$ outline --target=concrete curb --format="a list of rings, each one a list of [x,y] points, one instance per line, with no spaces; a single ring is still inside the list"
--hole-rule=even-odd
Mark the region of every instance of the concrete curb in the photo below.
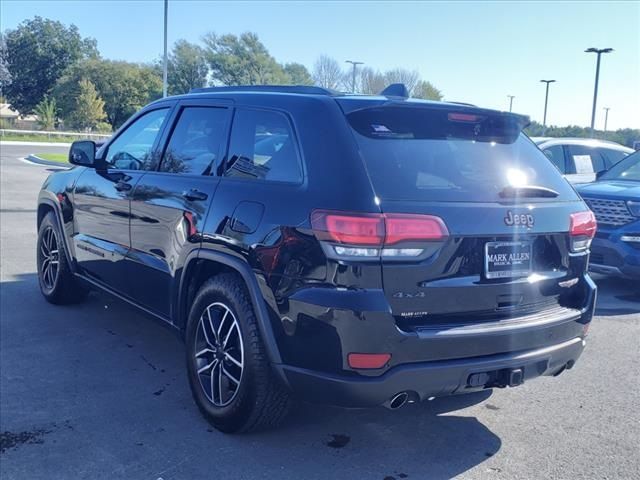
[[[71,165],[68,163],[54,161],[43,159],[33,154],[29,154],[25,159],[26,160],[33,163],[46,166],[55,166],[63,168],[71,168]]]

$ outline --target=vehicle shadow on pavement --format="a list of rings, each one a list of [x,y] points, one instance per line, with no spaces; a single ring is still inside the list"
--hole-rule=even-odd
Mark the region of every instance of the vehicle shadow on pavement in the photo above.
[[[40,295],[35,274],[24,274],[0,284],[0,330],[1,394],[2,472],[8,478],[143,478],[162,479],[212,478],[215,472],[226,472],[230,478],[361,479],[452,478],[495,456],[501,447],[501,440],[474,416],[450,413],[487,400],[489,392],[437,399],[391,411],[384,409],[350,410],[298,403],[281,429],[233,437],[216,432],[200,415],[191,398],[184,368],[184,348],[177,336],[122,302],[104,294],[92,293],[84,304],[63,307],[50,305]]]
[[[596,315],[601,316],[613,316],[635,314],[640,313],[640,282],[611,276],[606,276],[598,274],[590,274],[598,287],[598,297],[596,305]]]

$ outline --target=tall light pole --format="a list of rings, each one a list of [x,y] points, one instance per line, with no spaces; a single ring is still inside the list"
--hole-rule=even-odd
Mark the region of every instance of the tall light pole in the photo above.
[[[513,95],[507,95],[507,96],[510,100],[509,108],[509,112],[512,112],[513,99],[516,97]]]
[[[594,48],[590,48],[586,50],[585,49],[585,53],[597,53],[597,60],[595,82],[594,91],[592,112],[591,123],[591,135],[593,138],[595,133],[594,129],[596,109],[597,97],[598,90],[599,76],[601,53],[609,53],[614,50],[611,48],[600,49]]]
[[[549,84],[552,83],[556,82],[556,80],[540,80],[540,82],[546,83],[545,104],[544,108],[543,125],[543,136],[546,131],[546,126],[547,110],[548,102]]]
[[[605,113],[605,117],[604,130],[605,134],[607,130],[608,119],[608,115],[610,108],[611,107],[604,107]]]
[[[164,0],[164,46],[163,69],[163,97],[167,97],[167,93],[168,63],[167,40],[168,11],[168,0]]]
[[[356,73],[356,69],[357,65],[361,65],[365,63],[363,62],[347,60],[345,63],[349,63],[352,64],[353,68],[352,75],[352,93],[355,93]]]

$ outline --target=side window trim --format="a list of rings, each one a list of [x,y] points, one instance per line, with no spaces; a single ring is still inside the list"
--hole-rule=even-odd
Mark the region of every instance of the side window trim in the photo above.
[[[139,119],[145,115],[152,112],[165,109],[168,111],[167,116],[159,133],[156,137],[152,146],[151,151],[152,155],[156,153],[161,140],[166,132],[168,125],[172,122],[175,109],[175,102],[158,105],[147,109],[141,110],[135,114],[126,122],[121,126],[116,135],[109,139],[108,143],[104,145],[104,150],[101,150],[101,158],[107,159],[109,150],[114,142],[125,132]],[[117,169],[109,164],[108,168],[120,171],[134,171],[127,169]],[[160,162],[158,162],[155,169],[146,171],[156,171]]]
[[[229,126],[226,147],[222,156],[221,161],[217,169],[217,174],[224,180],[232,181],[249,182],[274,183],[299,186],[305,184],[307,178],[306,171],[306,166],[303,158],[301,145],[295,123],[288,112],[277,108],[272,108],[259,106],[243,105],[234,106]],[[292,181],[272,180],[256,178],[226,177],[227,166],[229,159],[232,135],[235,122],[238,111],[260,111],[276,113],[282,116],[285,120],[291,132],[293,141],[293,145],[296,155],[296,159],[301,177],[300,181]]]
[[[188,99],[177,102],[173,107],[170,118],[159,137],[160,141],[157,147],[160,160],[158,162],[153,172],[160,174],[171,175],[177,175],[176,173],[161,171],[163,159],[181,115],[185,108],[191,107],[202,108],[223,108],[227,110],[227,116],[225,126],[225,132],[219,154],[209,176],[218,177],[221,171],[220,167],[226,156],[230,139],[232,120],[234,113],[233,102],[227,100],[209,99],[196,100],[194,99]],[[179,175],[201,177],[204,175],[200,175],[189,173]]]

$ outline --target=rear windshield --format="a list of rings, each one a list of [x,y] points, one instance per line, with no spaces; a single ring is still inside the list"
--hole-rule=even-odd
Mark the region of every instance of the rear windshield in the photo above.
[[[441,108],[387,106],[354,111],[347,115],[378,197],[389,200],[494,202],[502,199],[500,195],[507,187],[538,186],[554,190],[560,195],[550,200],[576,200],[575,193],[544,154],[521,132],[527,118],[498,112],[480,111],[452,111]]]

